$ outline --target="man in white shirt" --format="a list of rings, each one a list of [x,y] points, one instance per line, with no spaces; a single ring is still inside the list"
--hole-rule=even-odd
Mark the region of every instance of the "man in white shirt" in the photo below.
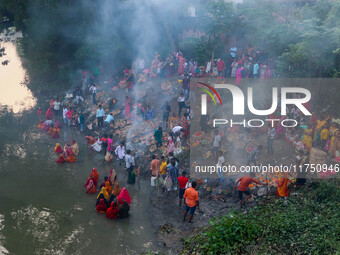
[[[185,97],[184,93],[181,93],[181,94],[177,101],[178,101],[179,109],[178,116],[180,119],[181,112],[183,108],[187,108],[186,109],[190,107],[186,105],[185,102]]]
[[[68,125],[68,120],[66,116],[67,111],[68,113],[68,109],[65,105],[63,108],[63,118],[65,126],[67,123]]]
[[[218,153],[218,159],[217,166],[218,170],[217,172],[220,178],[220,181],[223,182],[222,168],[224,163],[225,163],[225,160],[223,155],[223,151],[220,150]]]
[[[58,97],[53,103],[54,112],[55,116],[59,116],[60,106],[61,104]]]
[[[94,82],[90,87],[89,89],[92,94],[93,104],[96,104],[96,92],[97,90],[96,85]]]
[[[111,113],[109,113],[106,118],[104,122],[105,124],[105,128],[106,132],[108,132],[110,127],[110,124],[113,123],[114,123],[114,121],[113,114]]]
[[[125,149],[124,142],[121,142],[119,146],[117,146],[115,150],[115,154],[117,155],[119,161],[119,165],[121,165],[124,159],[125,155]]]
[[[125,160],[127,171],[133,171],[133,169],[135,165],[134,157],[131,154],[131,150],[127,150],[125,157]]]
[[[219,158],[218,157],[218,151],[220,147],[221,139],[220,134],[219,136],[219,131],[220,130],[216,129],[214,131],[214,136],[213,143],[212,152],[215,159]]]
[[[179,136],[181,132],[185,131],[184,130],[183,127],[179,126],[175,126],[172,130],[172,131],[175,136]]]

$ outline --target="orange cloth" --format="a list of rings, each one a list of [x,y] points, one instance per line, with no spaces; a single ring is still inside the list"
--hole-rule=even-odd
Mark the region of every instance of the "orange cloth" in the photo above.
[[[58,127],[54,127],[53,129],[52,138],[56,139],[60,137],[59,132],[60,134],[60,129]]]
[[[278,187],[276,193],[278,195],[281,197],[288,197],[289,192],[288,187],[288,181],[287,174],[283,175],[285,176],[279,178],[278,183]]]
[[[70,163],[76,162],[76,159],[74,155],[71,155],[65,160]]]
[[[114,188],[112,192],[113,195],[115,195],[115,197],[118,197],[121,191],[120,187],[118,182],[116,182]]]
[[[43,125],[44,123],[41,119],[39,123],[37,126],[38,130],[39,128],[40,130]]]
[[[193,207],[197,205],[197,201],[199,200],[198,195],[198,193],[194,188],[190,187],[192,188],[187,188],[184,193],[184,196],[182,196],[186,199],[186,203],[188,207]]]
[[[50,127],[47,133],[47,135],[52,135],[53,131],[53,129],[54,128]]]
[[[99,178],[99,174],[96,168],[93,168],[92,172],[93,176],[93,178],[95,181],[95,183],[98,183]]]
[[[105,183],[105,187],[108,193],[111,194],[112,188],[109,181],[106,181]]]
[[[243,176],[243,177],[239,179],[239,183],[240,181],[238,188],[239,191],[247,191],[248,189],[249,184],[251,184],[253,182],[259,184],[260,184],[260,183],[249,175],[247,175]]]

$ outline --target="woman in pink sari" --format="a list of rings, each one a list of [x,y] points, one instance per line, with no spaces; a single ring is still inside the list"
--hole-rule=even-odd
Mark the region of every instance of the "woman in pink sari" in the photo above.
[[[130,100],[129,96],[126,96],[125,101],[125,111],[124,115],[125,113],[125,118],[129,118],[130,116],[130,104],[131,100]]]
[[[120,204],[124,202],[122,201],[126,201],[129,205],[130,204],[132,200],[127,190],[125,189],[127,188],[122,188],[121,192],[120,193],[117,198],[118,203],[120,203]]]
[[[184,64],[186,61],[186,59],[181,55],[179,55],[178,59],[179,63],[178,72],[179,75],[183,74],[184,70]]]
[[[236,85],[241,85],[242,81],[243,68],[242,66],[237,70],[236,75],[235,81]]]
[[[269,65],[268,65],[265,75],[266,80],[269,80],[271,76],[271,69]]]
[[[282,137],[284,132],[284,128],[281,124],[281,122],[287,117],[285,116],[281,116],[279,119],[278,124],[277,122],[276,132],[277,138],[281,139]]]

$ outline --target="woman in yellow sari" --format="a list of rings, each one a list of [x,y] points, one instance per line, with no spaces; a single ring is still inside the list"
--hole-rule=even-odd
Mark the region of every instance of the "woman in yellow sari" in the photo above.
[[[97,197],[98,200],[101,196],[102,193],[104,197],[106,200],[109,200],[109,193],[108,193],[106,188],[104,187],[103,186],[100,192]]]
[[[329,151],[331,154],[334,148],[334,142],[339,131],[337,127],[336,123],[333,122],[330,128],[330,146]]]
[[[320,138],[320,134],[322,129],[324,125],[326,125],[329,119],[329,116],[326,116],[322,119],[324,120],[318,120],[316,126],[314,134],[314,138],[313,141],[318,141]]]
[[[302,141],[304,145],[305,145],[308,150],[308,152],[310,152],[312,148],[312,138],[313,130],[310,124],[309,123],[307,128],[306,128],[304,132],[303,141]]]

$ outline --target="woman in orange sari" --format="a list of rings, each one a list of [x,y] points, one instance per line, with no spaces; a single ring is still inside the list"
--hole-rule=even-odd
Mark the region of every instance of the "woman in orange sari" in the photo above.
[[[93,168],[92,172],[93,176],[93,178],[95,181],[95,183],[98,183],[99,178],[99,174],[96,168]]]
[[[52,138],[55,139],[59,138],[60,137],[59,132],[60,134],[60,130],[56,125],[53,129]]]
[[[38,129],[41,129],[44,123],[41,119],[39,123],[37,126]]]
[[[281,197],[283,197],[287,198],[289,193],[288,186],[288,173],[284,173],[283,175],[282,172],[277,182],[278,186],[276,193],[278,195]]]
[[[107,190],[108,194],[111,194],[112,190],[112,186],[111,186],[109,181],[106,181],[105,184],[105,189]]]
[[[116,182],[113,190],[112,193],[115,197],[118,197],[121,191],[121,190],[120,186],[118,182]]]
[[[53,131],[53,128],[51,127],[49,127],[49,129],[47,133],[47,135],[52,135]]]

